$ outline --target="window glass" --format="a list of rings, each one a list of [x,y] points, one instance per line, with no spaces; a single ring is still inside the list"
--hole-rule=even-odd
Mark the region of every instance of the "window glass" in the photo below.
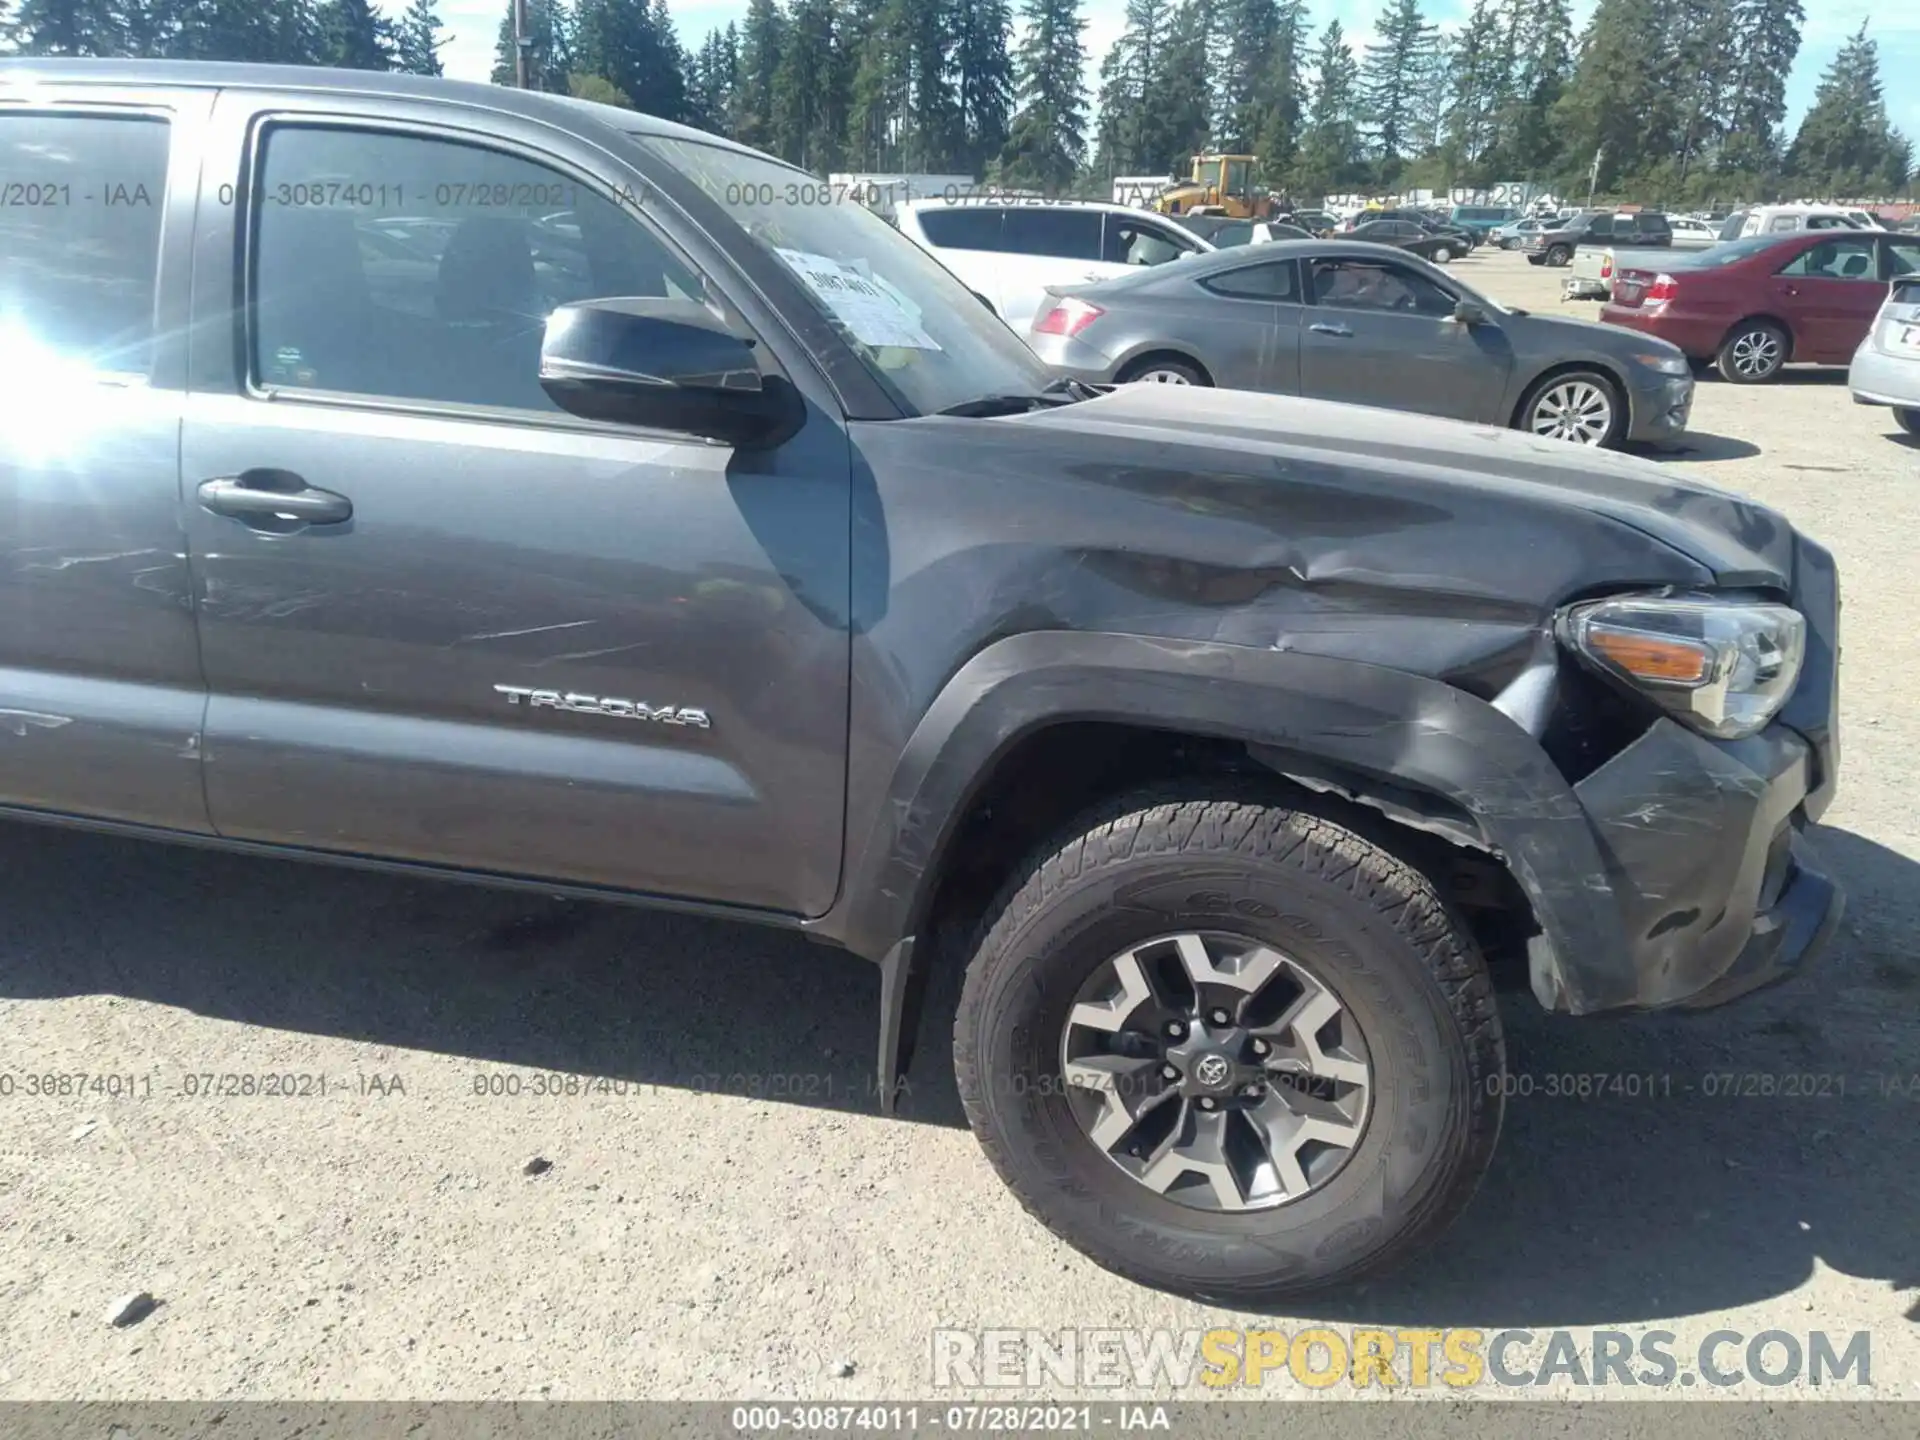
[[[422,136],[290,126],[269,133],[256,200],[254,372],[262,382],[396,398],[534,410],[556,410],[537,382],[545,317],[561,304],[602,296],[704,297],[702,281],[632,211],[556,171],[510,154]]]
[[[1589,239],[1604,240],[1612,238],[1614,231],[1614,225],[1613,218],[1608,216],[1599,216],[1590,221],[1586,234]]]
[[[1799,228],[1799,220],[1793,216],[1776,216],[1769,223],[1768,228],[1770,232],[1779,233],[1790,232]]]
[[[994,251],[1000,249],[1003,211],[993,207],[943,206],[922,208],[916,213],[921,230],[933,244],[948,248]]]
[[[1249,186],[1249,161],[1237,160],[1226,163],[1226,188],[1229,193],[1243,193]]]
[[[163,120],[92,115],[0,113],[0,319],[7,360],[44,373],[49,365],[66,371],[144,375],[149,368],[169,134]]]
[[[1265,300],[1297,302],[1296,271],[1292,262],[1274,262],[1235,269],[1208,277],[1200,283],[1206,288],[1222,295]]]
[[[1179,243],[1156,224],[1108,214],[1105,218],[1104,242],[1101,258],[1107,262],[1134,265],[1154,265],[1163,263],[1190,252],[1193,247]]]
[[[1217,248],[1225,248],[1250,243],[1253,235],[1253,221],[1242,220],[1223,225],[1213,232],[1209,238]]]
[[[1887,243],[1890,263],[1889,278],[1920,274],[1920,239],[1904,239],[1894,238]]]
[[[1041,255],[1097,262],[1101,256],[1101,212],[1091,210],[1037,207],[1015,207],[1006,212],[1003,229],[1005,250],[1014,254]]]
[[[1809,217],[1806,223],[1806,228],[1814,230],[1845,229],[1854,228],[1844,217],[1836,216],[1821,215]]]
[[[1316,305],[1333,308],[1407,313],[1438,317],[1452,316],[1457,306],[1456,298],[1430,280],[1402,266],[1368,260],[1341,259],[1316,261],[1313,265],[1313,292]]]
[[[1869,238],[1838,237],[1815,244],[1777,272],[1784,276],[1829,279],[1876,280],[1876,255],[1874,242]]]
[[[1216,160],[1197,166],[1197,177],[1198,183],[1208,186],[1217,186],[1221,183],[1222,163]]]

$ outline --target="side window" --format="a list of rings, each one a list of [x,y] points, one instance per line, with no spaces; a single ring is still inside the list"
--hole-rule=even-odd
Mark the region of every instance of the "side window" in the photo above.
[[[1786,233],[1794,231],[1801,227],[1798,218],[1794,216],[1774,216],[1768,224],[1768,232],[1773,233]]]
[[[1876,279],[1876,248],[1872,238],[1846,238],[1836,237],[1814,245],[1783,267],[1778,273],[1789,277],[1871,281]]]
[[[1092,262],[1098,261],[1102,254],[1102,215],[1100,211],[1080,209],[1015,207],[1007,211],[1004,225],[1005,249],[1016,254],[1041,255]]]
[[[160,119],[82,114],[0,113],[0,284],[0,320],[11,360],[32,367],[144,376],[149,369],[169,142],[169,127]]]
[[[1269,263],[1238,268],[1209,277],[1201,282],[1203,288],[1225,296],[1271,301],[1298,302],[1295,265],[1290,261]]]
[[[1164,263],[1190,251],[1193,247],[1176,241],[1170,234],[1150,222],[1140,222],[1127,217],[1107,215],[1101,259],[1108,262],[1132,265],[1154,265]]]
[[[1601,216],[1590,221],[1582,241],[1607,241],[1613,237],[1615,228],[1613,217]]]
[[[1218,248],[1225,248],[1250,243],[1253,235],[1253,221],[1241,220],[1224,225],[1214,232],[1210,238],[1213,244]]]
[[[1920,274],[1920,237],[1910,238],[1890,238],[1887,244],[1889,266],[1888,279]]]
[[[956,205],[924,208],[916,212],[919,226],[929,241],[944,248],[996,251],[1001,249],[1003,211],[998,208]]]
[[[559,305],[596,296],[702,297],[703,283],[633,212],[553,169],[513,155],[453,141],[373,131],[291,126],[269,131],[254,201],[252,373],[259,382],[391,398],[529,410],[556,410],[537,383],[545,317]]]
[[[1440,318],[1453,315],[1458,305],[1453,296],[1427,278],[1398,265],[1367,260],[1317,260],[1312,267],[1314,304],[1331,308],[1411,314]]]

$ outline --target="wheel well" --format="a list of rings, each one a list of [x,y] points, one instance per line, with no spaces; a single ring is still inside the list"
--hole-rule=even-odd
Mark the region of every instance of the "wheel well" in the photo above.
[[[1755,323],[1764,323],[1770,325],[1782,334],[1785,340],[1786,352],[1784,363],[1792,359],[1795,343],[1794,328],[1787,322],[1774,315],[1766,313],[1758,313],[1746,316],[1726,329],[1719,345],[1715,347],[1716,353],[1741,327]]]
[[[1191,355],[1171,349],[1161,348],[1136,356],[1125,364],[1116,377],[1118,383],[1122,383],[1155,361],[1174,361],[1196,370],[1209,386],[1213,384],[1213,378],[1205,366]]]
[[[1485,848],[1471,815],[1437,795],[1416,792],[1312,759],[1228,740],[1108,722],[1066,722],[1032,731],[1001,756],[979,786],[948,840],[922,927],[933,968],[966,962],[964,947],[980,918],[1009,879],[1039,848],[1104,801],[1142,789],[1189,784],[1321,815],[1375,842],[1427,874],[1470,927],[1501,984],[1526,985],[1525,939],[1537,929],[1531,907],[1503,861]]]
[[[1632,423],[1630,395],[1623,376],[1607,363],[1596,361],[1578,361],[1555,364],[1542,371],[1529,382],[1516,404],[1509,425],[1518,428],[1530,400],[1544,384],[1561,376],[1583,371],[1597,373],[1611,384],[1625,417],[1621,433],[1625,433]]]

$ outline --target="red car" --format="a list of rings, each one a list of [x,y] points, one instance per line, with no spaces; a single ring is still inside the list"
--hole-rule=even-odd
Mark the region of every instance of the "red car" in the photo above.
[[[1894,277],[1920,273],[1920,238],[1884,232],[1823,230],[1751,237],[1661,259],[1658,269],[1636,267],[1637,255],[1617,264],[1611,300],[1602,308],[1601,320],[1669,340],[1697,361],[1713,361],[1722,377],[1737,384],[1770,381],[1788,362],[1845,365],[1870,329]]]

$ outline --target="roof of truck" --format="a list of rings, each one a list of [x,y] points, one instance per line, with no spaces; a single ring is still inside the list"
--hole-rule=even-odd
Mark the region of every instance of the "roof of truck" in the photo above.
[[[198,61],[56,57],[8,57],[0,61],[0,96],[38,85],[92,85],[151,88],[180,87],[277,90],[451,102],[560,123],[595,123],[625,134],[689,139],[758,155],[731,140],[636,111],[560,95],[481,83],[399,73],[286,65]]]

